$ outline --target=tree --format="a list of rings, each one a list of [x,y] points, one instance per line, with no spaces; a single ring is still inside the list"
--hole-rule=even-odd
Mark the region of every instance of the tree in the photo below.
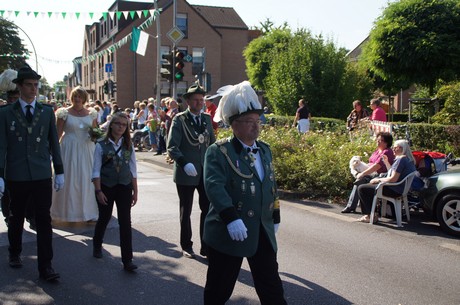
[[[18,69],[24,65],[28,51],[22,43],[22,41],[18,34],[17,27],[11,22],[4,19],[0,17],[0,73],[9,68],[14,69]]]
[[[271,68],[266,80],[266,95],[276,114],[293,115],[298,105],[298,100],[304,97],[308,102],[308,106],[313,116],[344,117],[350,111],[352,99],[357,92],[356,85],[360,77],[358,73],[352,73],[346,62],[346,50],[337,48],[333,42],[324,40],[322,36],[314,37],[306,30],[300,28],[291,38],[286,45],[284,50],[272,55]],[[353,83],[353,77],[357,80]]]
[[[285,23],[282,27],[274,28],[272,23],[268,20],[262,25],[262,36],[261,36],[251,41],[243,52],[246,62],[247,72],[249,80],[254,87],[259,90],[265,90],[265,85],[264,83],[271,68],[273,56],[278,53],[283,51],[285,48],[292,35],[290,30]]]
[[[416,83],[428,86],[432,96],[436,82],[441,79],[445,81],[456,80],[460,66],[460,0],[403,0],[389,4],[382,16],[378,18],[371,32],[369,41],[363,48],[362,61],[376,77],[382,79],[387,93],[394,93],[401,88],[408,88],[410,84]]]

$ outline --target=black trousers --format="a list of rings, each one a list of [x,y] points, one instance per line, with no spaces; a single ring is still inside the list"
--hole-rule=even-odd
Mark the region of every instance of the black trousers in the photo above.
[[[369,184],[364,184],[359,186],[358,188],[358,192],[361,203],[361,207],[362,213],[366,215],[370,215],[372,206],[373,199],[375,195],[375,190],[378,184],[373,184],[367,183]],[[397,197],[401,195],[400,193],[395,192],[392,188],[387,186],[383,188],[383,195],[390,197]]]
[[[182,185],[176,184],[176,186],[179,198],[180,208],[180,244],[182,249],[188,249],[192,248],[193,244],[192,240],[192,231],[191,220],[190,218],[192,210],[194,193],[195,189],[198,191],[199,197],[199,206],[201,211],[200,218],[200,234],[201,248],[205,250],[206,246],[202,239],[203,237],[204,221],[209,209],[209,201],[205,191],[204,186],[203,179],[201,179],[199,185],[195,186],[187,185]]]
[[[131,210],[132,196],[132,185],[123,185],[119,184],[113,187],[108,187],[104,185],[101,185],[101,189],[107,198],[108,204],[104,205],[98,202],[99,217],[95,227],[95,230],[93,240],[93,246],[98,247],[102,246],[103,240],[107,226],[111,218],[114,204],[115,203],[117,207],[117,215],[119,227],[120,243],[122,263],[126,263],[131,262],[133,257],[132,248]]]
[[[51,266],[51,261],[53,257],[52,240],[52,229],[50,211],[52,200],[52,178],[37,181],[17,182],[7,181],[7,185],[10,195],[10,213],[8,229],[9,249],[10,255],[20,255],[22,251],[22,237],[25,214],[28,206],[33,210],[36,222],[38,268],[40,272]]]
[[[259,244],[257,251],[254,256],[247,258],[253,278],[256,291],[260,299],[261,305],[282,305],[287,303],[284,297],[284,292],[279,274],[276,253],[272,247],[263,229],[260,229]],[[208,265],[207,278],[204,293],[204,305],[222,305],[226,303],[231,296],[240,270],[243,258],[227,255],[208,246]]]

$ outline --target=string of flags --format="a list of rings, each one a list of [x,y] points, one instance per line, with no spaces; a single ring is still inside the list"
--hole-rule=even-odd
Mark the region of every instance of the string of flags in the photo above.
[[[122,47],[128,43],[132,38],[132,32],[131,32],[121,39],[115,43],[111,45],[105,49],[94,54],[89,56],[80,58],[73,60],[73,62],[77,64],[80,63],[84,63],[93,61],[104,55],[112,53],[116,50]],[[154,10],[153,14],[148,18],[140,25],[136,29],[143,30],[144,30],[151,26],[154,20],[159,16],[160,12],[159,10],[156,11]]]
[[[115,11],[95,12],[51,12],[29,11],[7,10],[0,10],[0,17],[7,18],[16,18],[25,16],[26,17],[37,18],[74,19],[86,18],[93,19],[97,18],[98,20],[102,17],[104,21],[108,19],[107,18],[120,20],[123,16],[126,20],[133,19],[137,16],[139,18],[151,16],[155,15],[155,9],[151,9],[147,10],[145,9],[143,10]]]

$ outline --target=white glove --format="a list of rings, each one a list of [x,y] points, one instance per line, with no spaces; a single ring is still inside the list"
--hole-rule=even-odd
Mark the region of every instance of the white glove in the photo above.
[[[56,174],[54,180],[54,187],[56,191],[56,192],[62,189],[64,185],[64,174]]]
[[[188,163],[184,166],[184,170],[187,175],[190,176],[194,177],[198,175],[198,174],[195,167],[192,163]]]
[[[276,234],[279,228],[279,225],[281,224],[277,223],[275,224],[274,225],[274,230],[275,234]]]
[[[242,241],[247,238],[247,229],[242,220],[241,219],[237,219],[228,224],[227,227],[230,236],[232,240]]]
[[[3,194],[5,190],[5,184],[3,178],[0,178],[0,200],[3,196]]]

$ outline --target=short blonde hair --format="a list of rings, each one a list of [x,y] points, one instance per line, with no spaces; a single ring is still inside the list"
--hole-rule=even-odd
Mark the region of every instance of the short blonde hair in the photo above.
[[[76,86],[71,92],[70,97],[71,102],[76,95],[78,95],[85,99],[84,100],[83,104],[85,104],[88,100],[88,94],[86,90],[82,87],[80,86]]]

